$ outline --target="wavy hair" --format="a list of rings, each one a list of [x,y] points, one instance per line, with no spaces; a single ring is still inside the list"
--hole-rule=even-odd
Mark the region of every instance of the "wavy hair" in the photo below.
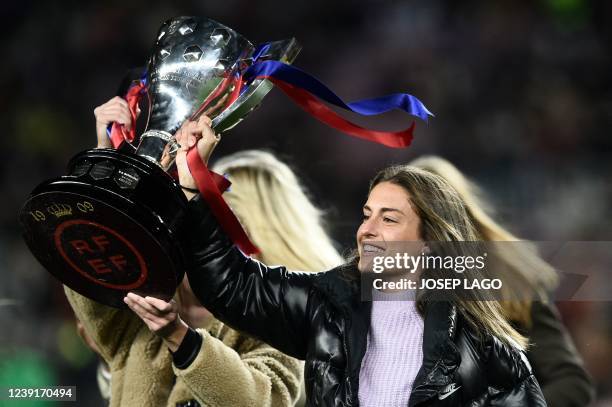
[[[461,197],[445,179],[428,171],[412,166],[393,166],[382,170],[371,180],[369,192],[379,184],[385,182],[400,186],[406,191],[411,205],[420,220],[420,237],[429,244],[434,254],[446,250],[457,250],[455,254],[467,254],[473,242],[478,242],[482,240],[473,218],[468,212],[467,206]],[[476,290],[466,290],[461,293],[450,289],[445,298],[456,306],[458,311],[479,336],[485,333],[494,335],[506,344],[523,349],[527,347],[527,339],[514,329],[505,317],[500,301],[494,300],[482,295]],[[418,290],[417,295],[417,306],[421,312],[425,311],[428,302],[437,294],[430,290]],[[441,271],[434,278],[448,277],[447,272]],[[473,277],[479,278],[484,276],[477,275],[475,269],[471,273]],[[449,246],[448,242],[456,242]]]

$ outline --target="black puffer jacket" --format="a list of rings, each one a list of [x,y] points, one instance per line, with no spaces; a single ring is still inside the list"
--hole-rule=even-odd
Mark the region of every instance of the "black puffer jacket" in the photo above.
[[[365,352],[370,320],[371,303],[361,301],[358,284],[346,278],[341,268],[318,274],[290,272],[283,267],[268,267],[242,254],[227,238],[201,201],[196,198],[190,202],[189,234],[191,259],[188,275],[193,291],[203,304],[219,319],[237,329],[259,338],[289,355],[306,360],[305,375],[308,406],[358,406],[359,367]],[[477,339],[457,314],[455,307],[444,301],[428,305],[424,319],[423,362],[414,383],[409,405],[414,406],[545,406],[545,401],[524,355],[490,336],[483,341]]]

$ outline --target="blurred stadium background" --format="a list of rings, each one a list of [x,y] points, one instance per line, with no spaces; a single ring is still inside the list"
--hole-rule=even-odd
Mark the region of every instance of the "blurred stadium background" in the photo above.
[[[23,0],[3,4],[0,116],[4,129],[0,143],[0,385],[77,385],[80,405],[102,406],[95,383],[96,358],[77,337],[72,316],[59,284],[38,265],[21,240],[17,212],[32,188],[44,179],[62,174],[70,156],[95,144],[93,108],[113,96],[126,69],[145,64],[156,32],[163,21],[177,15],[205,15],[236,29],[255,42],[295,36],[304,47],[295,64],[322,79],[346,101],[404,90],[421,98],[437,116],[429,124],[417,123],[416,139],[408,150],[394,150],[341,135],[307,116],[278,90],[271,92],[257,112],[226,136],[216,152],[217,156],[248,148],[269,148],[293,165],[318,203],[328,210],[329,229],[341,248],[350,248],[369,180],[376,170],[390,163],[402,163],[424,154],[444,155],[485,188],[505,225],[526,239],[554,241],[612,241],[612,155],[612,3],[602,0],[464,1],[393,1],[303,0],[295,2],[231,0],[219,1],[183,1],[180,5],[148,0],[93,2],[76,1],[48,2]],[[559,303],[563,317],[598,387],[598,406],[612,405],[612,303],[600,301]],[[406,127],[406,115],[391,114],[362,122],[376,128],[394,130]]]

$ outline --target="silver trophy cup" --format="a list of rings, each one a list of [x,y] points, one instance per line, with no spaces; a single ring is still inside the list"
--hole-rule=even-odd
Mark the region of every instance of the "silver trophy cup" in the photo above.
[[[187,118],[194,119],[204,112],[213,120],[212,126],[217,133],[225,132],[233,127],[255,108],[272,88],[272,84],[266,80],[257,80],[243,89],[237,89],[239,75],[254,62],[256,47],[239,33],[213,20],[195,17],[178,17],[164,23],[159,31],[147,69],[147,77],[150,108],[147,130],[143,133],[136,154],[154,162],[166,170],[173,161],[177,146],[173,135]],[[294,38],[270,43],[265,54],[257,56],[258,60],[278,60],[289,63],[293,61],[300,49]]]

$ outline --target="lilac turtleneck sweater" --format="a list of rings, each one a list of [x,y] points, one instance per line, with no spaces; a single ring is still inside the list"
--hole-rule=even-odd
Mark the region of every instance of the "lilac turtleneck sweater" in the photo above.
[[[359,377],[359,402],[361,407],[384,407],[407,406],[415,377],[421,367],[423,355],[422,350],[424,323],[416,308],[416,303],[412,301],[383,301],[374,299],[372,309],[370,327],[367,339],[367,348],[361,366]]]

